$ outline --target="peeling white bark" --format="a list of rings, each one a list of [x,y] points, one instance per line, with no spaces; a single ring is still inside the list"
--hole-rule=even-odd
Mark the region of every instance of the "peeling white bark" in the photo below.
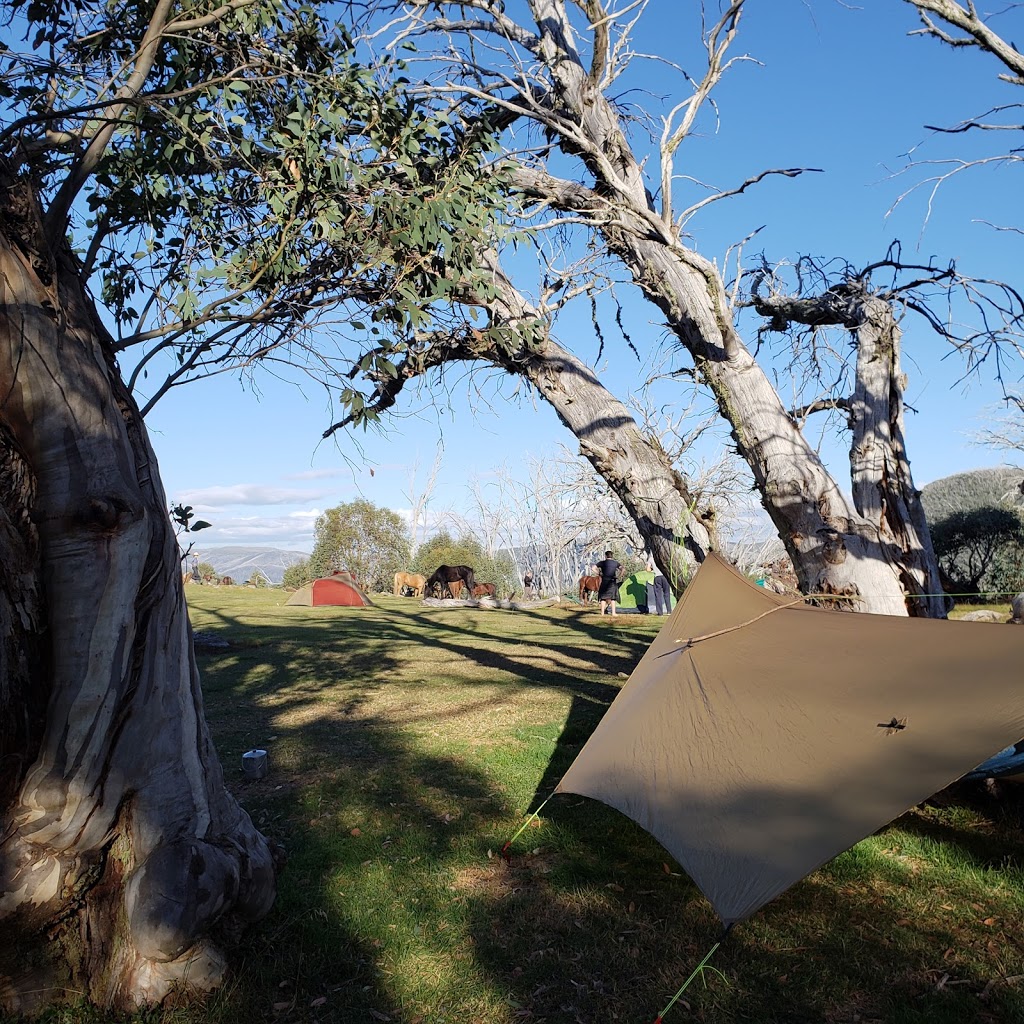
[[[644,185],[642,169],[631,150],[616,111],[579,60],[564,0],[530,0],[530,10],[541,36],[534,52],[542,57],[550,82],[550,95],[543,111],[534,106],[533,115],[559,140],[563,150],[579,157],[594,181],[590,188],[523,167],[515,177],[524,192],[589,220],[650,301],[658,306],[681,345],[690,353],[703,380],[714,393],[723,417],[731,424],[737,449],[750,467],[764,505],[785,544],[806,594],[846,595],[855,610],[897,615],[907,615],[900,565],[893,562],[893,548],[884,544],[877,525],[853,508],[782,405],[779,396],[734,329],[724,284],[715,265],[684,245],[676,228],[657,215]],[[727,28],[734,31],[738,5]]]
[[[945,617],[947,607],[919,490],[915,488],[905,446],[903,393],[906,383],[900,368],[901,332],[889,303],[872,297],[861,304],[862,320],[857,327],[857,386],[850,404],[852,436],[850,454],[853,497],[858,513],[876,528],[888,551],[888,560],[899,568],[905,591],[915,597],[916,611],[928,617]]]

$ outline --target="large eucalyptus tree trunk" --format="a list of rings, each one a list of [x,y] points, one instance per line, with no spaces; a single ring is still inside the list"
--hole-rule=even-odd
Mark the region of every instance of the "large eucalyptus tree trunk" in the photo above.
[[[674,468],[661,446],[642,432],[628,408],[606,389],[593,370],[546,334],[535,343],[519,353],[490,352],[488,357],[511,372],[522,374],[532,383],[579,442],[580,452],[619,498],[676,594],[681,593],[693,571],[713,546],[712,530],[685,477]],[[526,323],[540,318],[503,273],[494,252],[483,256],[492,274],[496,294],[490,306],[491,314],[504,324]]]
[[[712,547],[712,535],[705,520],[706,510],[697,508],[697,501],[681,474],[672,467],[664,452],[643,433],[625,406],[604,388],[592,370],[566,350],[548,340],[520,363],[521,372],[533,383],[579,442],[579,449],[621,501],[675,592],[680,594],[696,568]]]
[[[907,381],[901,369],[901,331],[890,303],[879,297],[866,297],[858,303],[859,317],[855,332],[857,357],[856,390],[849,406],[852,432],[850,455],[853,498],[859,515],[877,526],[881,541],[888,549],[887,559],[899,570],[902,586],[910,599],[910,612],[926,617],[945,618],[948,608],[923,506],[913,479],[905,444],[903,394]]]
[[[694,358],[699,374],[715,395],[721,414],[729,421],[737,451],[748,463],[765,507],[788,551],[804,593],[848,597],[849,602],[829,602],[835,606],[882,614],[907,615],[905,599],[893,550],[883,543],[877,523],[869,521],[851,506],[818,456],[784,408],[774,386],[734,331],[717,270],[697,254],[631,233],[616,233],[609,241],[649,298],[662,309],[670,326]]]
[[[831,602],[861,611],[907,615],[899,561],[880,535],[879,525],[856,512],[783,406],[774,386],[736,333],[722,277],[716,265],[685,245],[665,194],[661,212],[656,211],[640,165],[632,150],[615,107],[601,91],[601,62],[583,67],[563,0],[527,0],[540,34],[531,44],[550,75],[550,96],[544,109],[558,114],[533,113],[558,135],[564,151],[579,156],[594,181],[590,188],[524,165],[515,169],[514,180],[526,195],[590,220],[611,253],[620,259],[647,298],[659,307],[680,344],[690,353],[703,380],[713,392],[723,417],[730,423],[738,453],[747,461],[764,505],[786,547],[805,593],[847,597],[849,602]],[[738,20],[739,4],[722,21]]]
[[[273,850],[229,793],[206,726],[176,546],[154,456],[139,411],[120,380],[107,334],[84,290],[71,253],[46,251],[31,191],[0,186],[0,546],[5,572],[0,598],[2,705],[0,812],[0,1004],[26,1012],[68,996],[118,1008],[159,1001],[174,988],[212,988],[226,969],[213,932],[266,914],[276,893]]]

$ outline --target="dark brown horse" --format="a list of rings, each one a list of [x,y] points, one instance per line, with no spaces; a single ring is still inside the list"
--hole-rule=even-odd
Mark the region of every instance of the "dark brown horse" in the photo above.
[[[446,593],[449,597],[453,596],[449,585],[452,581],[461,580],[470,595],[475,584],[474,571],[471,567],[463,565],[459,566],[441,565],[427,580],[425,586],[426,592],[432,594],[436,591],[440,597],[444,597]]]
[[[496,586],[491,583],[480,583],[473,587],[472,594],[473,598],[488,597],[496,600]]]
[[[581,603],[590,603],[596,599],[600,589],[601,583],[601,576],[589,576],[585,575],[580,578],[579,585],[579,599]]]

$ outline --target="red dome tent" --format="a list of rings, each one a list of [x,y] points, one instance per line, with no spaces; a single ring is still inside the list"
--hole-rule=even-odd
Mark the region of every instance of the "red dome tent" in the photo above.
[[[292,594],[285,604],[290,605],[319,606],[341,606],[360,607],[373,605],[371,600],[357,585],[353,576],[345,571],[339,571],[328,576],[311,581]]]

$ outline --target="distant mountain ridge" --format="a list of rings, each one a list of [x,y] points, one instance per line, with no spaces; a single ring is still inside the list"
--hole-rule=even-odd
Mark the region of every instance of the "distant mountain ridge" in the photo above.
[[[288,567],[309,557],[309,553],[268,547],[231,545],[225,545],[207,548],[194,548],[188,559],[185,569],[191,568],[193,556],[213,566],[218,576],[230,576],[238,583],[245,583],[257,569],[266,576],[272,584],[281,584],[284,572]]]

